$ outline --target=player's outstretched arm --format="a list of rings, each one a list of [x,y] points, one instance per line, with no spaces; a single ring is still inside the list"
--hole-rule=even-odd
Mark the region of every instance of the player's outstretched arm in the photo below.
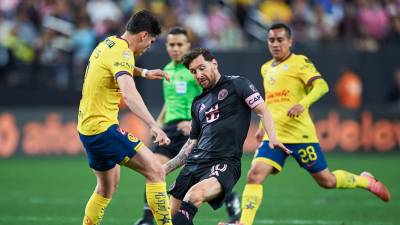
[[[164,78],[168,81],[170,81],[170,77],[169,74],[164,71],[159,69],[149,70],[137,67],[135,67],[133,72],[135,76],[141,76],[147,79],[154,80],[160,80]]]
[[[149,126],[153,136],[155,137],[155,142],[157,142],[161,145],[168,144],[171,142],[170,141],[166,134],[158,127],[156,122],[148,110],[141,96],[137,90],[134,81],[131,76],[127,75],[122,75],[117,78],[118,85],[121,90],[124,100],[127,105],[132,112],[139,117]]]
[[[190,153],[196,145],[197,143],[197,139],[188,139],[188,140],[184,145],[178,154],[174,158],[170,160],[166,163],[163,166],[165,170],[166,174],[168,174],[173,171],[177,168],[185,164]]]
[[[270,148],[272,148],[277,147],[283,151],[288,154],[293,154],[291,153],[293,152],[288,149],[277,139],[275,131],[274,124],[271,113],[269,111],[265,106],[264,104],[258,104],[254,109],[254,110],[261,118],[262,124],[263,122],[263,127],[269,138],[269,142]]]

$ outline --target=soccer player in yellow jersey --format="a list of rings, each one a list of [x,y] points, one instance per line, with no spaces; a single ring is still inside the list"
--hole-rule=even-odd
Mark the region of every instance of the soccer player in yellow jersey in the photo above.
[[[268,46],[273,59],[265,63],[261,68],[265,93],[266,103],[273,117],[278,138],[292,153],[298,164],[309,172],[313,178],[321,187],[329,189],[334,188],[362,188],[370,191],[386,202],[390,200],[390,193],[384,185],[367,172],[356,175],[344,170],[336,170],[331,172],[328,168],[318,141],[315,128],[308,111],[309,107],[328,91],[328,85],[307,57],[295,54],[290,51],[292,43],[290,28],[284,24],[275,24],[268,29]],[[255,135],[262,144],[256,152],[251,168],[248,173],[247,182],[242,195],[242,212],[240,224],[247,225],[253,224],[256,212],[261,203],[263,194],[263,182],[268,175],[280,172],[288,155],[279,150],[270,148],[268,138],[264,133],[263,129],[259,129]]]
[[[96,187],[86,206],[83,225],[97,225],[101,222],[105,209],[110,202],[119,182],[120,176],[120,164],[145,175],[147,199],[158,225],[172,225],[168,197],[166,193],[165,172],[160,163],[149,149],[133,135],[121,129],[118,124],[118,105],[122,97],[131,111],[145,121],[150,128],[152,134],[160,145],[169,144],[170,140],[157,124],[149,112],[135,86],[132,74],[141,74],[151,79],[169,77],[159,69],[151,71],[135,68],[135,56],[139,56],[149,48],[161,31],[159,23],[148,11],[140,11],[131,17],[127,24],[126,30],[122,36],[112,36],[107,38],[96,47],[90,57],[85,76],[79,109],[78,120],[78,131],[88,157],[89,165],[92,169],[97,179]]]

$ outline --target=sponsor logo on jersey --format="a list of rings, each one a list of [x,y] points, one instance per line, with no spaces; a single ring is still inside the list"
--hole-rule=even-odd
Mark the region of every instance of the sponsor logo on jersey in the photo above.
[[[212,107],[207,111],[205,113],[207,123],[210,123],[215,121],[219,119],[219,107],[217,103],[216,105]]]
[[[129,64],[131,63],[125,62],[115,62],[114,65],[116,67],[123,67],[129,70],[133,70],[133,65]]]
[[[219,91],[218,96],[218,100],[220,100],[220,101],[224,99],[225,99],[228,94],[228,91],[225,89],[223,89]]]

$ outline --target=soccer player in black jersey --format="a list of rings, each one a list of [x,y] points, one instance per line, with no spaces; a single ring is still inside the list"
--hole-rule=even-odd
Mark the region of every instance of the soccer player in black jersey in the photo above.
[[[271,115],[265,106],[263,98],[250,81],[240,76],[223,76],[219,73],[217,60],[208,49],[196,48],[184,56],[182,62],[190,71],[203,89],[202,93],[194,99],[191,109],[192,119],[192,129],[188,140],[182,148],[178,155],[166,163],[164,167],[167,173],[186,163],[169,192],[172,196],[170,200],[174,225],[182,225],[193,224],[193,218],[202,203],[207,202],[215,209],[219,208],[230,193],[241,175],[241,161],[243,144],[245,140],[250,122],[252,109],[262,118],[265,130],[270,139],[269,144],[271,148],[276,147],[288,154],[292,152],[277,140]]]

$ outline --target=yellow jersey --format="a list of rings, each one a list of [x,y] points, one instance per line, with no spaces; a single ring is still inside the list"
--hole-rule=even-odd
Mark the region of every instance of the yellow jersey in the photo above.
[[[304,55],[297,55],[292,53],[286,60],[276,65],[273,64],[273,60],[266,62],[261,68],[261,74],[263,78],[263,82],[265,93],[265,103],[270,111],[274,120],[277,137],[282,143],[314,143],[318,142],[316,131],[313,123],[309,114],[308,108],[305,107],[305,111],[298,117],[291,118],[287,116],[287,113],[290,108],[301,101],[307,94],[307,85],[312,82],[313,78],[321,76],[312,63]],[[268,140],[268,136],[264,135],[264,140]]]
[[[118,121],[119,104],[122,95],[117,82],[117,77],[125,74],[132,76],[135,63],[133,52],[130,50],[126,41],[116,36],[112,36],[107,38],[94,49],[90,57],[85,76],[82,92],[82,97],[80,103],[78,117],[78,131],[84,135],[94,135],[106,131],[111,125],[120,123]]]

